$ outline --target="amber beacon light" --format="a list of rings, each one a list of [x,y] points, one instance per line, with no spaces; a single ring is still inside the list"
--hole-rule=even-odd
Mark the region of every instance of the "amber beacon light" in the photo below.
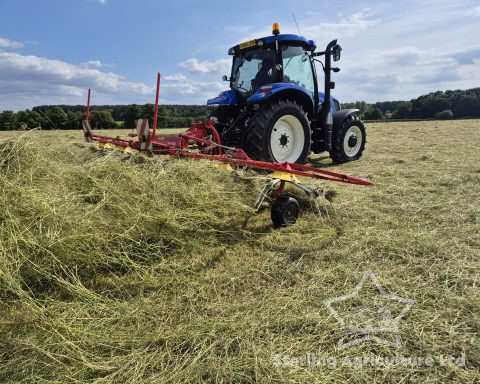
[[[273,22],[272,30],[272,34],[275,35],[279,35],[280,33],[280,27],[278,23],[276,21],[274,24]]]

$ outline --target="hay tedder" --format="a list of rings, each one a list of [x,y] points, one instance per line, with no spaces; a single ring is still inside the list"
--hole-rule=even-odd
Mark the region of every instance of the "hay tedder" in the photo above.
[[[94,141],[105,148],[113,148],[127,152],[138,151],[187,158],[213,160],[228,164],[235,168],[242,167],[270,172],[270,179],[255,203],[257,210],[268,196],[272,200],[271,217],[275,227],[287,226],[295,223],[300,212],[298,200],[283,192],[287,183],[304,191],[307,195],[317,197],[323,192],[322,188],[312,188],[300,183],[298,177],[368,186],[374,185],[367,180],[302,164],[310,152],[310,144],[315,153],[329,149],[333,160],[338,163],[358,159],[365,145],[365,133],[363,125],[355,115],[355,110],[335,110],[328,90],[334,86],[330,79],[330,71],[339,71],[330,67],[331,56],[338,60],[341,48],[334,41],[328,45],[326,51],[316,53],[313,41],[294,35],[280,35],[278,26],[275,22],[273,36],[238,45],[228,50],[234,57],[230,91],[224,92],[215,99],[209,100],[208,104],[220,104],[209,120],[194,123],[188,130],[175,135],[157,135],[157,126],[160,83],[160,72],[157,76],[155,107],[152,132],[146,119],[137,120],[136,132],[126,139],[93,133],[89,122],[91,93],[89,89],[86,118],[82,123],[86,142]],[[322,102],[317,109],[319,93],[316,84],[308,102],[305,86],[294,78],[297,71],[300,76],[305,76],[304,62],[314,72],[313,57],[325,55],[326,90]],[[241,76],[245,77],[253,68],[242,70],[242,66],[251,66],[253,59],[255,67],[247,88],[244,78],[239,84]],[[292,70],[287,77],[286,69],[290,64]],[[280,83],[272,83],[272,74]],[[273,64],[269,59],[272,54]],[[281,54],[287,55],[283,60]]]

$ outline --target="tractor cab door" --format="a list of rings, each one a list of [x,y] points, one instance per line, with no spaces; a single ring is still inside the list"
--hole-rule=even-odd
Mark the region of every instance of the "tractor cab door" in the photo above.
[[[258,48],[247,50],[236,55],[234,60],[231,86],[241,97],[246,98],[250,96],[257,91],[257,89],[263,85],[277,82],[276,57],[274,48],[269,47]]]
[[[315,92],[315,86],[314,75],[310,57],[305,49],[301,46],[296,46],[289,45],[285,46],[282,46],[282,54],[283,80],[286,82],[291,83],[304,88],[310,93],[313,99]]]
[[[300,45],[282,45],[282,59],[283,81],[289,83],[299,86],[305,89],[308,94],[310,94],[314,104],[314,112],[318,107],[318,91],[315,68],[308,50]]]

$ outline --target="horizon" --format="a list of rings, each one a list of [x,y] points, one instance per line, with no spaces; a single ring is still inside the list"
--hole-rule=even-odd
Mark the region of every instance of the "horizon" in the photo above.
[[[0,0],[0,110],[18,111],[44,105],[85,105],[88,87],[93,89],[92,106],[153,103],[156,71],[162,72],[160,104],[205,105],[207,99],[228,88],[228,83],[220,81],[221,75],[230,73],[231,57],[227,55],[228,48],[240,42],[269,35],[272,22],[279,22],[282,33],[299,34],[292,15],[294,11],[302,35],[315,41],[319,51],[330,40],[337,38],[342,46],[341,72],[333,76],[337,86],[333,94],[342,103],[364,100],[370,104],[386,101],[408,101],[422,95],[438,91],[479,88],[480,84],[480,46],[477,40],[480,30],[480,2],[470,0],[461,0],[453,4],[447,1],[412,0],[379,4],[371,0],[348,2],[326,2],[320,5],[311,0],[299,4],[293,0],[269,1],[263,3],[245,2],[241,13],[231,15],[229,2],[213,1],[206,7],[192,0],[184,0],[175,4],[161,4],[152,0],[143,1],[141,5],[125,0],[46,0],[41,2],[30,0]]]
[[[452,89],[432,91],[427,94],[421,95],[411,99],[401,100],[385,100],[381,101],[367,102],[364,100],[349,100],[341,101],[341,104],[350,104],[360,102],[365,102],[369,105],[373,106],[379,103],[385,103],[410,102],[422,96],[437,92],[458,91],[468,91],[480,88],[475,86],[475,88],[459,89]],[[154,101],[148,101],[142,104],[134,103],[112,104],[92,104],[91,107],[92,109],[96,108],[113,106],[111,107],[122,106],[137,105],[141,106],[149,104],[154,105]],[[29,109],[41,107],[53,107],[57,106],[62,107],[81,107],[86,106],[86,99],[84,104],[46,104],[36,105]],[[190,106],[201,107],[208,106],[205,104],[173,104],[168,102],[166,103],[159,103],[159,106]],[[209,107],[215,107],[214,105]]]

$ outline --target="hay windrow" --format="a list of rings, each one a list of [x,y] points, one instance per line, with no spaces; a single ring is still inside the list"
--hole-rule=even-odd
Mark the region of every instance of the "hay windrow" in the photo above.
[[[0,136],[0,335],[0,382],[133,382],[233,382],[316,382],[329,383],[348,382],[479,382],[480,304],[478,290],[480,236],[477,223],[480,213],[478,120],[446,122],[371,124],[365,156],[361,161],[343,165],[336,170],[376,181],[376,187],[367,188],[345,185],[328,185],[328,196],[337,195],[332,203],[319,204],[322,216],[318,217],[306,199],[301,204],[306,211],[295,226],[272,231],[268,208],[256,214],[251,207],[263,185],[264,178],[243,169],[233,174],[211,163],[159,157],[125,156],[118,152],[100,152],[81,142],[81,132],[28,132],[16,139]],[[285,368],[273,366],[276,353],[294,356],[311,352],[338,357],[363,353],[393,354],[389,347],[369,344],[346,351],[337,351],[339,327],[321,301],[350,292],[367,269],[371,269],[389,292],[416,300],[402,328],[403,354],[416,356],[463,353],[467,356],[466,367],[437,366],[433,369],[411,369],[407,367],[357,369],[341,367],[321,369]]]

